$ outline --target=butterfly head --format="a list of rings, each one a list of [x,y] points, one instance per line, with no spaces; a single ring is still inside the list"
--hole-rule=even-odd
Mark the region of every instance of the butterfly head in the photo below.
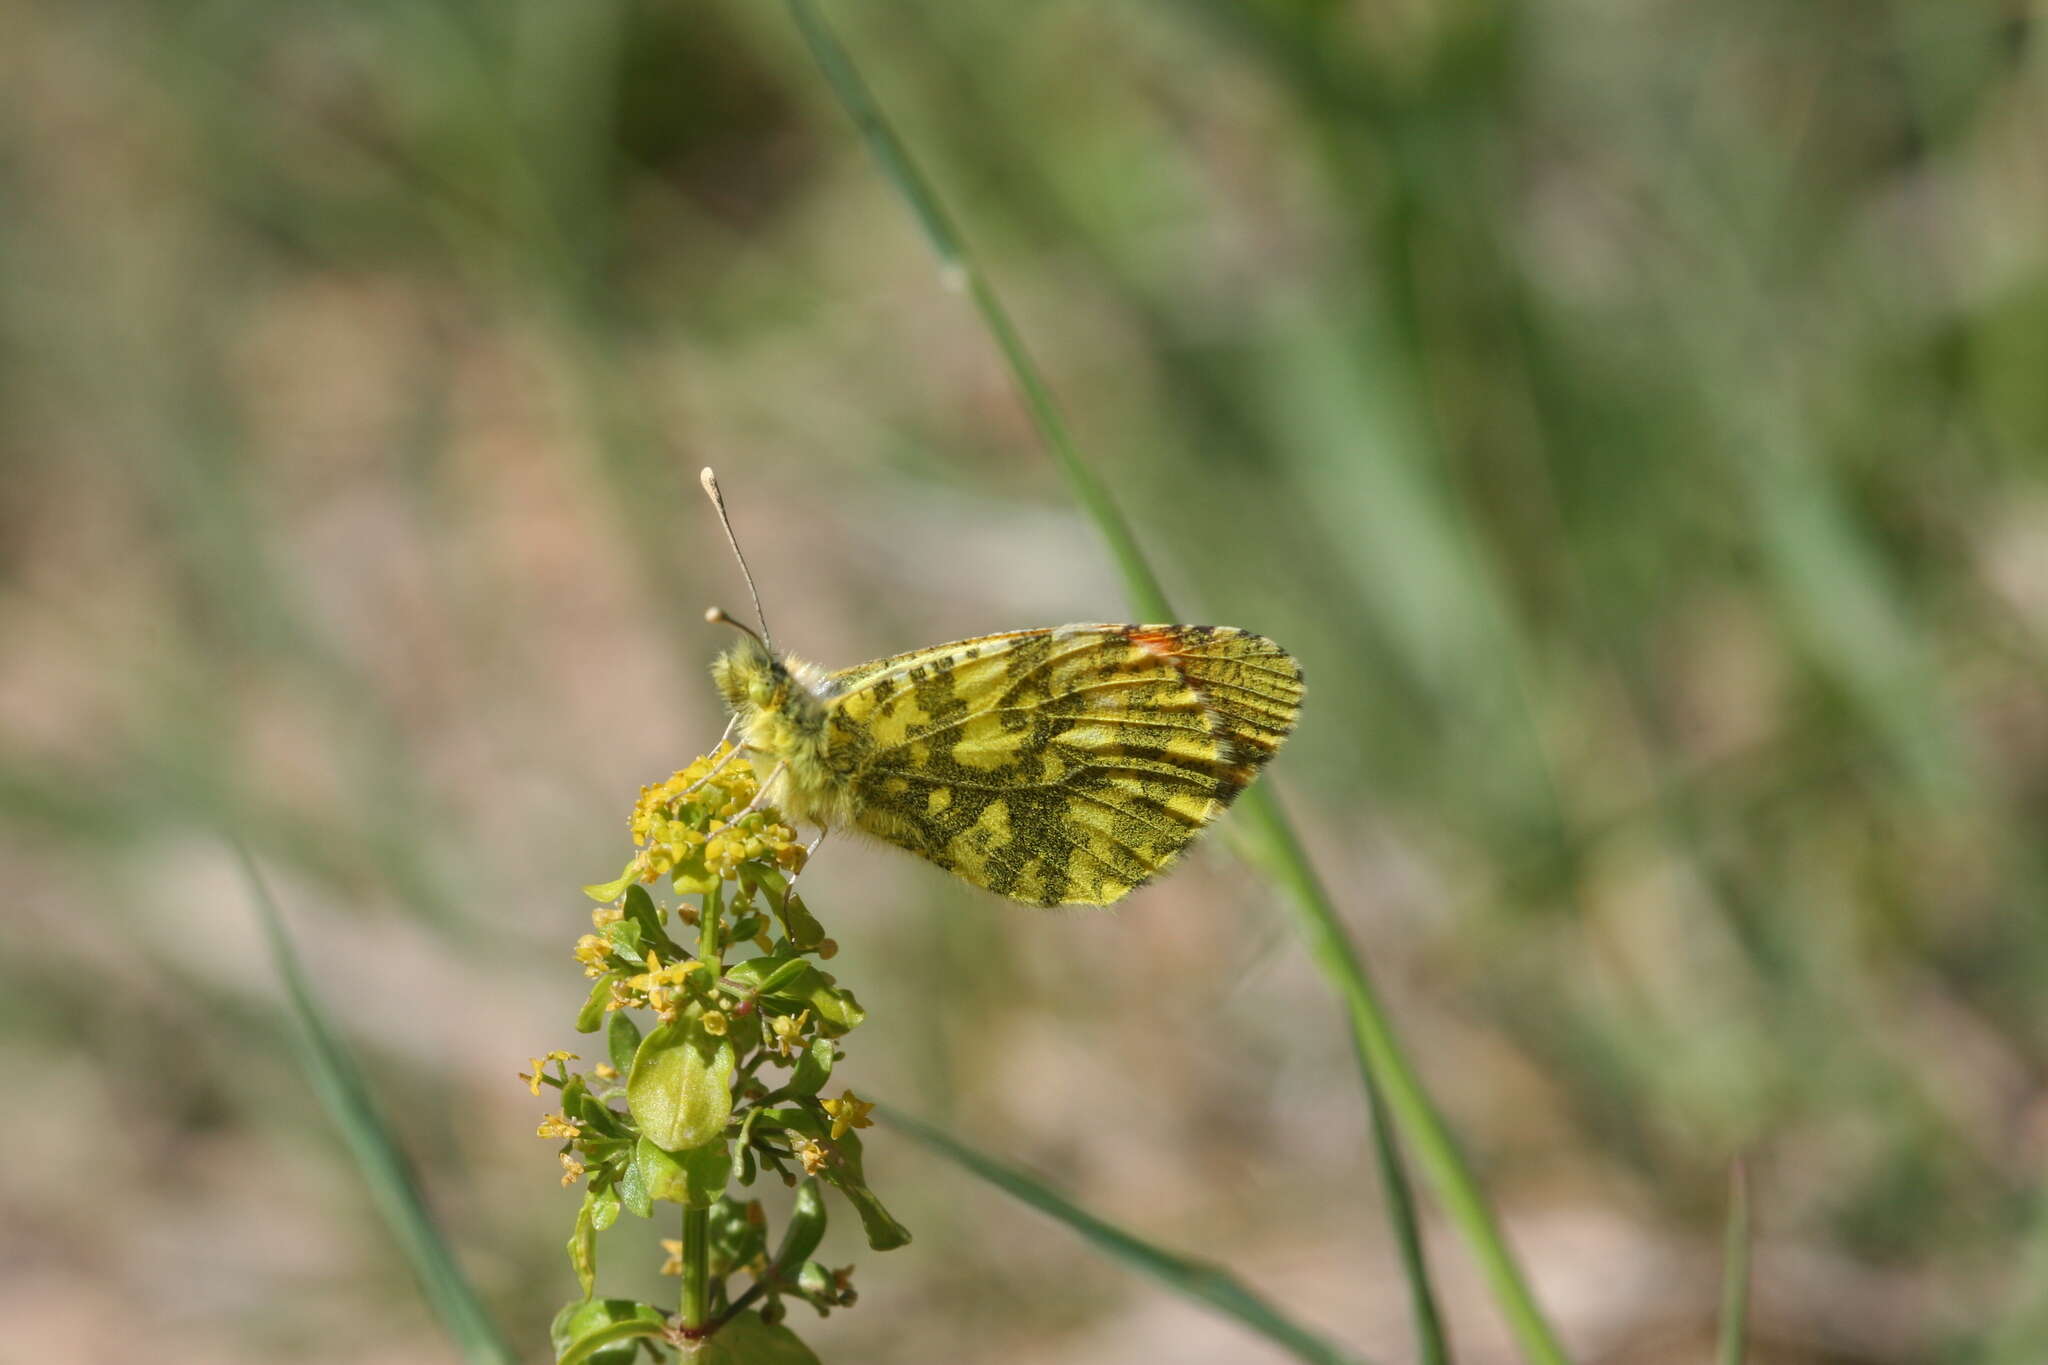
[[[706,612],[707,621],[732,625],[742,633],[739,641],[719,655],[712,667],[713,680],[729,709],[736,714],[777,709],[787,697],[792,681],[788,667],[755,632],[715,607]]]

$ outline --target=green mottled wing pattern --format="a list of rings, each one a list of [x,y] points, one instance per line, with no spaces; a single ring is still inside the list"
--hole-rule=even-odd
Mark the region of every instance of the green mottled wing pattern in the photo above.
[[[1231,628],[1176,625],[1080,625],[986,636],[862,665],[827,678],[827,762],[849,792],[857,826],[991,890],[1033,904],[1110,904],[1159,873],[1251,780],[1294,725],[1303,691],[1299,664],[1269,639]]]

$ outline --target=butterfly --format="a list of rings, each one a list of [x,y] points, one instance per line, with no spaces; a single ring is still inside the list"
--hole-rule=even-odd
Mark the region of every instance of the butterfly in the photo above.
[[[739,628],[743,639],[716,658],[711,675],[732,716],[727,735],[773,765],[761,794],[790,819],[864,832],[926,859],[977,886],[1034,905],[1109,905],[1159,874],[1254,778],[1295,725],[1304,690],[1296,659],[1265,637],[1234,628],[1192,625],[1083,624],[984,635],[829,672],[774,650],[763,618],[760,634],[713,607],[706,618]],[[703,478],[738,557],[738,547],[709,469]]]

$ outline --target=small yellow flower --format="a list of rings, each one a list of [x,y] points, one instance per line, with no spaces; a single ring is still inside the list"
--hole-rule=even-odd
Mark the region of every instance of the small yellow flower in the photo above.
[[[723,1012],[716,1010],[708,1010],[700,1018],[705,1031],[714,1036],[725,1036],[728,1031],[728,1018]]]
[[[593,909],[591,916],[593,927],[600,932],[611,924],[621,921],[624,917],[624,909],[616,905],[602,905]]]
[[[578,939],[573,951],[574,958],[583,964],[586,977],[594,978],[603,975],[609,968],[609,961],[612,949],[610,942],[597,934],[585,934]]]
[[[593,1072],[599,1079],[608,1081],[616,1079],[619,1073],[616,1068],[607,1063],[596,1063],[593,1068]]]
[[[580,1136],[580,1122],[561,1115],[547,1115],[537,1127],[536,1136],[545,1139],[554,1138],[573,1140]]]
[[[586,1166],[570,1152],[565,1151],[558,1154],[564,1171],[561,1181],[562,1186],[567,1187],[574,1185],[586,1173]]]
[[[527,1081],[531,1093],[538,1098],[543,1080],[544,1067],[549,1063],[579,1060],[575,1054],[560,1050],[551,1050],[543,1056],[529,1059],[531,1073],[519,1073],[521,1079]]]
[[[875,1107],[873,1103],[859,1099],[853,1091],[847,1088],[839,1099],[827,1099],[822,1101],[822,1106],[832,1119],[831,1136],[835,1141],[843,1137],[848,1130],[871,1127],[874,1122],[870,1116]]]
[[[627,979],[626,986],[644,995],[646,1002],[665,1022],[673,1019],[676,1013],[675,988],[681,986],[690,973],[703,967],[702,961],[691,959],[664,966],[655,951],[650,948],[643,954],[647,971]]]
[[[795,1144],[793,1151],[799,1158],[807,1175],[815,1175],[829,1163],[830,1153],[825,1147],[814,1139],[804,1138]]]
[[[682,1259],[683,1243],[678,1239],[661,1239],[661,1245],[667,1258],[664,1262],[659,1273],[665,1276],[680,1276],[683,1270]]]
[[[785,1056],[792,1056],[800,1049],[804,1030],[809,1019],[810,1011],[806,1009],[797,1016],[777,1016],[771,1022],[777,1052]]]

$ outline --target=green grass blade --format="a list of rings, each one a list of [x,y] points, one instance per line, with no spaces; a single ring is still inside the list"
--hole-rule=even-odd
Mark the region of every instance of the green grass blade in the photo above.
[[[1541,1310],[1472,1171],[1408,1057],[1329,896],[1268,784],[1258,783],[1239,799],[1240,826],[1258,864],[1285,889],[1312,958],[1346,1003],[1369,1086],[1386,1105],[1450,1219],[1464,1236],[1526,1359],[1544,1365],[1561,1365],[1569,1359]]]
[[[1719,1334],[1718,1365],[1742,1365],[1745,1358],[1750,1270],[1751,1241],[1748,1181],[1744,1164],[1737,1160],[1731,1172],[1729,1209],[1724,1248],[1724,1276]]]
[[[308,1079],[338,1129],[363,1175],[373,1199],[411,1265],[430,1307],[471,1365],[511,1365],[515,1357],[500,1338],[434,1222],[405,1159],[374,1104],[364,1080],[313,995],[276,904],[247,852],[238,849],[248,886],[297,1025],[295,1044]]]
[[[1377,1086],[1369,1083],[1365,1086],[1377,1166],[1411,1297],[1411,1311],[1421,1365],[1450,1365],[1451,1358],[1442,1319],[1435,1298],[1408,1179],[1395,1132]]]
[[[882,169],[910,209],[940,261],[945,278],[966,291],[997,344],[1036,425],[1076,496],[1103,536],[1125,579],[1134,609],[1148,621],[1164,623],[1173,619],[1162,587],[1112,496],[1080,455],[1068,431],[1063,414],[1002,303],[969,252],[941,201],[879,108],[851,58],[810,0],[787,0],[790,12],[812,55]]]
[[[1408,1139],[1447,1212],[1467,1240],[1525,1357],[1536,1365],[1563,1365],[1569,1358],[1539,1307],[1475,1178],[1410,1063],[1328,895],[1267,783],[1249,789],[1239,801],[1240,825],[1257,849],[1256,858],[1286,890],[1312,956],[1348,1007],[1369,1101],[1376,1091]],[[820,68],[873,154],[929,238],[946,274],[965,283],[1073,492],[1100,532],[1122,571],[1134,607],[1143,614],[1174,620],[1162,587],[1105,486],[1079,454],[1036,365],[935,192],[885,117],[845,49],[826,25],[811,0],[787,0],[789,10]],[[1403,1248],[1421,1243],[1411,1204],[1389,1189],[1388,1210]],[[1410,1276],[1427,1275],[1421,1256],[1405,1257],[1404,1268]],[[1417,1304],[1433,1302],[1425,1279],[1416,1285]],[[1425,1321],[1418,1320],[1418,1338],[1430,1340]]]
[[[887,1107],[878,1107],[877,1113],[889,1125],[1022,1202],[1067,1225],[1105,1255],[1158,1282],[1179,1295],[1205,1305],[1231,1318],[1310,1365],[1363,1365],[1361,1358],[1293,1322],[1225,1269],[1161,1249],[1085,1211],[1029,1173],[978,1152],[940,1130]]]

